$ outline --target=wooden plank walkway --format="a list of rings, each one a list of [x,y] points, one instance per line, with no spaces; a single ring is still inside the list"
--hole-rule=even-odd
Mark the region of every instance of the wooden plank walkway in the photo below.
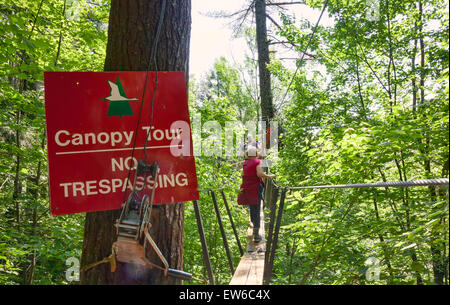
[[[248,227],[247,236],[247,241],[246,252],[242,257],[240,262],[230,282],[230,285],[262,285],[263,281],[263,277],[266,245],[265,242],[264,215],[263,206],[261,206],[261,225],[259,233],[262,238],[261,242],[255,244],[253,241],[253,229]]]

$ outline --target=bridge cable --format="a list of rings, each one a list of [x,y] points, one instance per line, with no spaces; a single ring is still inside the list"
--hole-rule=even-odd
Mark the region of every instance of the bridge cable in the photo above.
[[[313,31],[310,36],[309,40],[303,53],[302,54],[300,61],[298,64],[293,76],[280,103],[280,105],[282,105],[290,88],[301,65],[303,61],[304,57],[315,34],[318,27],[319,23],[326,8],[328,4],[328,0],[326,0],[323,6],[322,10],[314,28]]]

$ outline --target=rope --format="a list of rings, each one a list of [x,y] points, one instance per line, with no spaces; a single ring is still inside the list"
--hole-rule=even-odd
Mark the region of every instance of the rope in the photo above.
[[[117,268],[116,255],[114,249],[113,249],[111,254],[107,257],[101,260],[88,265],[84,267],[81,271],[83,273],[87,272],[88,270],[97,266],[104,263],[109,263],[111,272],[115,272],[116,268]]]
[[[314,189],[337,188],[363,188],[386,187],[403,187],[426,186],[449,185],[449,178],[440,178],[438,179],[427,179],[408,181],[388,182],[366,183],[352,184],[330,185],[301,186],[293,187],[288,187],[290,186],[285,187],[276,185],[274,181],[274,186],[279,189],[297,190],[304,189]]]
[[[326,8],[328,4],[328,0],[326,0],[324,4],[320,15],[318,19],[311,35],[310,36],[309,40],[300,60],[299,64],[298,64],[293,76],[284,95],[282,101],[281,99],[280,105],[282,105],[291,86],[300,67],[306,53],[318,27],[319,23]]]

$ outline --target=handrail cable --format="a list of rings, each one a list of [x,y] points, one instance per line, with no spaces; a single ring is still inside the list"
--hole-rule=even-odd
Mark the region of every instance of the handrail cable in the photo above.
[[[439,178],[437,179],[424,179],[407,181],[387,182],[365,183],[350,184],[328,185],[297,186],[296,187],[284,186],[280,186],[273,182],[275,187],[279,189],[297,190],[304,189],[313,189],[336,188],[362,188],[385,187],[397,187],[420,186],[445,185],[449,185],[449,178]]]

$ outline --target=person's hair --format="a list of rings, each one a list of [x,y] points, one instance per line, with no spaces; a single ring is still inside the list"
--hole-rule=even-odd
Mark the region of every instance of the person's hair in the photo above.
[[[247,158],[252,157],[258,157],[258,150],[255,146],[249,145],[245,152],[245,155]]]

